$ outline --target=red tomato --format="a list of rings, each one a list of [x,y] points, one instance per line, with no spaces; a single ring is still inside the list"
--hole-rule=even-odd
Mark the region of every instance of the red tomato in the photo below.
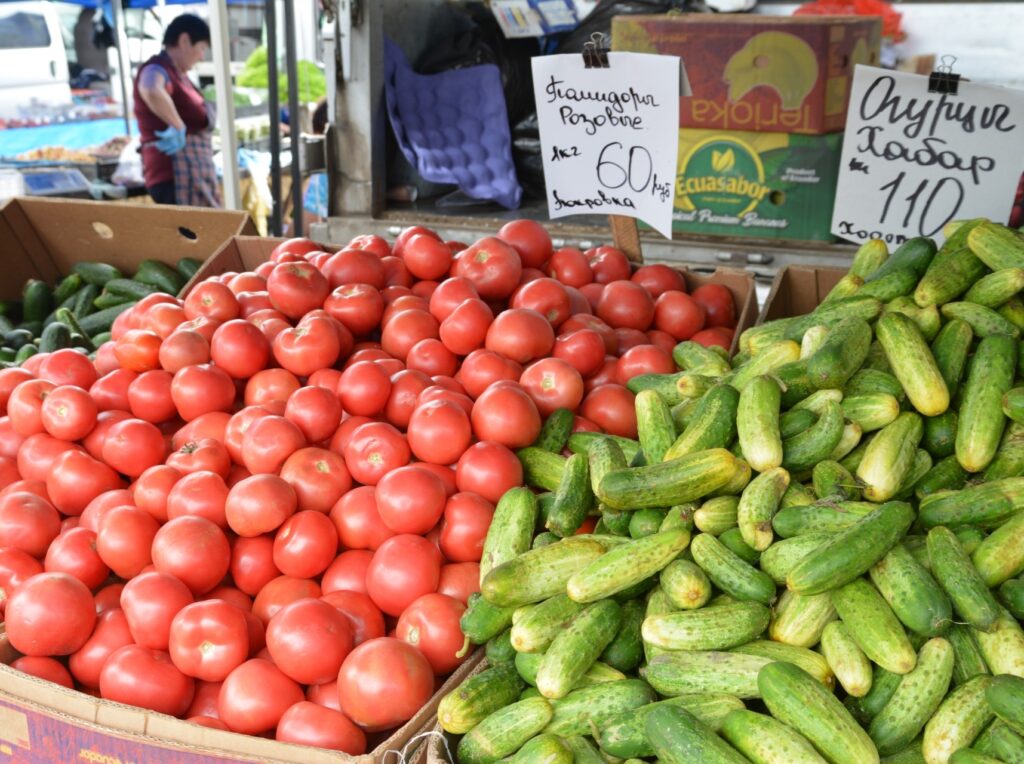
[[[432,400],[419,405],[413,413],[408,425],[408,443],[413,454],[422,461],[445,465],[455,463],[470,444],[473,436],[470,418],[462,405],[448,400]]]
[[[616,381],[621,385],[625,385],[633,377],[643,374],[669,374],[676,371],[676,367],[671,355],[662,349],[653,345],[645,344],[632,347],[621,356],[617,364]]]
[[[478,397],[474,405],[471,418],[474,431],[479,439],[497,442],[510,448],[519,448],[527,446],[534,442],[539,434],[542,422],[536,405],[524,389],[518,385],[504,384],[491,387]]]
[[[486,300],[500,300],[508,297],[518,284],[522,270],[522,261],[515,249],[496,237],[486,237],[476,242],[458,255],[453,264],[452,275],[468,278],[474,285],[481,297]]]
[[[614,330],[598,317],[590,314],[573,314],[560,328],[560,332],[564,334],[582,329],[589,329],[599,334],[605,344],[605,354],[614,356],[618,351],[618,341]]]
[[[244,400],[246,406],[263,405],[276,401],[280,402],[283,408],[288,398],[303,385],[292,372],[279,368],[262,370],[248,380],[245,387]]]
[[[429,300],[429,311],[439,322],[443,322],[454,310],[466,300],[479,298],[479,294],[471,281],[463,277],[454,277],[443,280],[432,293]]]
[[[598,316],[613,328],[629,328],[645,331],[650,327],[655,315],[655,304],[650,294],[641,286],[631,281],[622,280],[611,282],[605,286],[596,310]]]
[[[376,235],[365,234],[354,237],[346,246],[347,249],[363,249],[381,257],[392,255],[391,247],[384,238]]]
[[[298,426],[308,442],[321,442],[330,438],[336,430],[340,422],[342,414],[342,405],[334,391],[321,387],[310,386],[299,389],[288,398],[284,416]]]
[[[375,485],[389,471],[408,464],[410,457],[409,447],[405,437],[390,424],[379,422],[370,422],[359,426],[351,434],[343,449],[345,461],[351,475],[355,480],[365,485]]]
[[[651,329],[646,332],[649,343],[659,348],[671,356],[677,343],[676,339],[671,335],[666,332],[656,329]]]
[[[510,309],[499,314],[491,324],[487,331],[485,343],[487,349],[497,352],[514,361],[524,363],[549,355],[554,343],[554,334],[551,324],[537,311],[525,309]]]
[[[706,347],[715,346],[719,346],[728,350],[731,346],[733,338],[733,332],[722,327],[715,327],[715,328],[703,330],[693,335],[691,339]]]
[[[253,613],[266,625],[278,611],[288,604],[306,598],[319,598],[323,592],[315,580],[307,579],[299,579],[287,576],[281,575],[267,583],[256,596],[253,605]]]
[[[301,687],[286,675],[270,661],[262,659],[251,659],[234,669],[224,681],[219,695],[218,708],[220,719],[233,731],[253,735],[274,729],[287,709],[304,699]]]
[[[484,540],[494,513],[494,505],[476,493],[468,492],[460,492],[451,496],[446,504],[440,530],[440,547],[446,559],[456,562],[477,562],[481,559]]]
[[[361,549],[352,549],[339,554],[324,572],[321,582],[322,590],[325,595],[337,591],[366,592],[366,571],[373,556],[372,551]]]
[[[263,587],[281,574],[275,565],[273,559],[273,538],[267,534],[250,538],[237,537],[232,540],[232,555],[229,569],[232,579],[240,590],[251,596],[257,595]]]
[[[438,338],[439,323],[427,310],[411,309],[400,312],[384,324],[381,336],[382,349],[395,358],[404,361],[412,347],[422,339]]]
[[[284,480],[275,474],[257,474],[240,481],[230,489],[225,505],[225,513],[229,527],[240,536],[251,537],[276,530],[296,511],[297,499],[294,489]]]
[[[317,684],[329,681],[337,676],[343,662],[354,646],[354,635],[351,621],[330,604],[319,599],[301,599],[284,606],[270,619],[266,634],[267,646],[274,663],[289,677],[303,684]]]
[[[266,284],[266,279],[258,274],[251,272],[243,272],[232,278],[227,285],[236,295],[245,292],[261,291],[265,290]]]
[[[297,499],[297,509],[301,511],[310,510],[326,514],[342,495],[351,487],[352,482],[343,458],[335,452],[310,447],[301,449],[293,453],[281,467],[280,477],[294,488]]]
[[[330,257],[322,266],[322,270],[331,290],[346,284],[364,284],[378,290],[383,289],[386,284],[386,276],[385,269],[380,256],[364,250],[347,248],[339,251]]]
[[[410,349],[406,359],[407,368],[421,371],[429,375],[450,375],[456,372],[458,364],[458,360],[453,352],[446,347],[441,340],[429,338],[417,343]]]
[[[498,232],[498,238],[512,246],[520,256],[523,267],[542,268],[552,255],[552,242],[547,230],[540,224],[535,221],[527,219],[520,219],[506,223]]]
[[[565,408],[574,411],[583,399],[584,385],[581,373],[567,361],[557,358],[545,358],[534,363],[525,369],[520,379],[520,383],[536,405],[541,415],[546,417],[559,408]]]
[[[444,484],[438,476],[431,472],[413,465],[399,468],[384,475],[376,486],[376,500],[378,512],[385,525],[396,534],[425,534],[438,523],[443,513],[447,497]]]
[[[169,421],[177,417],[177,410],[171,396],[173,377],[171,373],[162,369],[157,369],[142,373],[130,383],[127,389],[128,407],[136,417],[154,423],[161,423]]]
[[[243,319],[236,319],[225,322],[217,328],[210,343],[210,354],[214,363],[233,378],[246,379],[267,366],[270,358],[270,345],[262,332],[250,322]]]
[[[47,572],[60,572],[70,574],[79,580],[90,590],[97,588],[109,577],[110,570],[97,552],[96,532],[83,527],[72,527],[64,531],[54,539],[46,552],[44,568]]]
[[[33,374],[22,368],[15,367],[0,370],[0,412],[5,412],[8,400],[13,389],[21,383],[35,378]]]
[[[105,491],[89,503],[78,519],[78,525],[98,533],[102,517],[108,512],[115,508],[124,506],[133,507],[130,490],[122,489]]]
[[[98,412],[113,409],[128,410],[129,406],[128,390],[131,384],[138,376],[135,372],[119,368],[101,377],[89,388],[89,392],[97,406]]]
[[[175,615],[170,628],[168,652],[173,663],[185,675],[210,682],[220,682],[247,659],[249,648],[248,628],[244,611],[226,601],[213,599],[193,603],[186,606]]]
[[[106,699],[177,716],[183,713],[192,701],[194,689],[193,679],[182,673],[172,662],[167,653],[135,645],[126,645],[112,652],[101,670],[99,686],[101,696]]]
[[[170,626],[173,618],[182,608],[193,601],[193,595],[187,586],[175,576],[155,571],[142,573],[126,583],[121,595],[121,606],[124,612],[134,641],[143,646],[161,650],[167,650]]]
[[[432,383],[429,377],[421,371],[412,368],[399,371],[391,376],[391,390],[384,412],[386,419],[395,427],[403,430],[407,428],[418,401],[420,394]],[[435,340],[426,340],[430,342]]]
[[[156,570],[177,577],[195,594],[202,594],[209,591],[219,584],[228,571],[231,555],[229,542],[223,531],[210,521],[200,517],[187,516],[173,519],[161,527],[153,539],[152,548],[153,563]]]
[[[553,353],[554,359],[561,360],[572,366],[582,378],[589,376],[598,370],[604,362],[605,354],[605,345],[601,337],[596,331],[589,329],[579,329],[569,333],[559,335],[554,344]]]
[[[54,506],[66,515],[80,515],[90,501],[106,491],[123,487],[121,479],[110,467],[86,454],[76,450],[69,450],[57,457],[46,480],[47,491]]]
[[[430,664],[420,651],[401,640],[390,638],[379,638],[364,642],[353,650],[343,664],[338,677],[339,694],[342,711],[364,730],[372,732],[396,727],[411,719],[433,694],[434,680]]]
[[[213,472],[223,477],[227,475],[231,467],[231,459],[226,447],[222,442],[209,437],[187,441],[167,457],[166,465],[175,468],[182,474],[189,474],[201,471]]]
[[[256,419],[245,432],[242,442],[242,456],[245,467],[253,474],[268,473],[277,473],[289,456],[307,444],[300,429],[286,418],[279,416],[267,416]]]
[[[669,291],[662,294],[656,302],[655,315],[655,324],[657,328],[668,333],[680,341],[689,339],[704,327],[706,314],[704,307],[691,296],[681,292]]]
[[[457,355],[468,355],[483,345],[494,317],[490,307],[480,299],[468,298],[451,310],[439,327],[439,336],[444,346]]]
[[[36,656],[68,655],[79,649],[89,637],[96,620],[94,601],[87,587],[76,578],[65,573],[53,572],[34,575],[16,587],[7,601],[5,612],[6,634],[11,646],[23,655]]]
[[[25,438],[14,430],[9,417],[4,416],[0,418],[0,455],[10,459],[18,459],[20,448],[24,442]]]
[[[351,720],[338,710],[325,707],[314,702],[302,701],[290,707],[282,716],[276,728],[275,737],[277,741],[294,743],[341,751],[354,756],[364,754],[367,744],[365,734]]]
[[[383,299],[378,288],[367,283],[345,283],[333,290],[324,302],[324,309],[332,317],[347,328],[353,335],[360,337],[369,334],[380,324],[384,309]]]
[[[100,412],[97,417],[97,423],[93,430],[82,440],[82,444],[90,455],[98,459],[102,459],[102,449],[110,429],[119,422],[131,418],[130,414],[123,411],[111,410]]]
[[[178,478],[168,490],[164,510],[167,518],[172,519],[189,516],[201,517],[224,529],[228,527],[225,506],[229,490],[224,480],[219,474],[209,471],[198,471]]]
[[[582,403],[581,412],[583,416],[598,424],[608,433],[630,438],[636,438],[637,424],[633,393],[621,385],[609,384],[597,387],[589,393]]]
[[[114,350],[115,356],[121,367],[140,373],[149,370],[159,368],[159,352],[161,341],[161,337],[153,332],[142,330],[132,330],[125,333],[116,343]]]
[[[49,391],[42,403],[40,411],[40,420],[46,431],[53,437],[68,441],[78,440],[88,434],[95,424],[98,409],[96,403],[89,393],[80,388],[72,386],[60,386]]]
[[[322,573],[334,559],[337,548],[338,539],[334,526],[329,518],[323,513],[307,510],[291,516],[281,525],[276,534],[273,549],[273,560],[275,565],[283,574],[299,578],[312,578]]]
[[[137,575],[152,562],[151,546],[159,528],[157,521],[144,510],[128,507],[116,507],[103,515],[99,524],[99,530],[95,536],[95,549],[103,563],[119,577],[127,580]]]
[[[353,627],[354,647],[368,640],[385,636],[385,627],[383,615],[367,594],[358,591],[344,590],[336,590],[324,594],[322,600],[332,605],[348,618]]]
[[[522,464],[512,451],[499,443],[483,441],[475,444],[468,449],[459,460],[456,470],[456,480],[459,491],[476,493],[494,505],[508,489],[523,484]]]
[[[167,443],[159,429],[151,423],[144,420],[131,418],[117,423],[110,428],[104,441],[102,452],[104,462],[119,472],[130,477],[137,477],[149,468],[163,462],[167,451]]]
[[[632,275],[631,281],[644,287],[653,298],[658,298],[662,293],[672,290],[686,292],[686,281],[682,274],[678,271],[665,264],[653,264],[639,267]]]
[[[391,254],[397,257],[402,257],[404,254],[406,243],[413,238],[420,235],[424,235],[439,239],[440,237],[431,229],[421,226],[412,226],[402,230],[398,235],[393,246]]]
[[[72,349],[61,349],[49,354],[39,354],[42,358],[37,375],[41,380],[45,380],[56,386],[61,385],[72,385],[88,390],[95,382],[100,377],[92,362],[83,354]]]
[[[95,596],[97,616],[98,616],[109,610],[116,609],[120,609],[120,597],[124,587],[124,583],[112,583],[104,587],[97,592]]]
[[[412,277],[402,260],[395,256],[388,256],[381,258],[381,263],[384,269],[385,283],[385,290],[389,287],[401,287],[407,289],[412,285],[413,281]]]
[[[599,304],[604,293],[604,285],[596,282],[582,286],[579,291],[581,295],[587,303],[586,308],[583,312],[596,313]]]
[[[297,376],[306,377],[318,370],[332,366],[342,354],[343,347],[350,348],[352,343],[348,330],[328,316],[308,316],[295,327],[286,329],[277,334],[273,342],[273,354],[276,361],[284,368]]]
[[[58,661],[52,658],[39,656],[23,656],[14,660],[9,666],[14,669],[23,673],[73,689],[74,683],[67,669]]]
[[[421,650],[436,675],[443,675],[451,672],[465,661],[469,653],[459,622],[466,609],[466,605],[452,597],[432,592],[420,597],[408,606],[399,619],[396,629],[396,637]]]
[[[517,291],[513,297],[511,307],[535,310],[542,315],[556,328],[572,314],[570,295],[563,285],[554,279],[548,278],[539,278],[526,284]]]
[[[468,600],[471,594],[479,591],[480,573],[480,567],[478,562],[469,561],[450,564],[442,566],[438,589],[439,594],[446,595],[455,599],[464,605],[468,605]]]
[[[483,349],[472,351],[465,359],[456,379],[465,387],[468,395],[472,398],[478,397],[494,383],[500,380],[518,380],[521,370],[515,374],[507,359],[494,351]]]
[[[402,252],[402,257],[406,266],[411,274],[419,279],[439,279],[446,275],[451,266],[452,258],[451,252],[445,244],[433,236],[420,234],[412,237],[405,242]]]
[[[28,492],[14,492],[0,497],[0,547],[10,547],[21,550],[34,557],[41,558],[46,554],[47,548],[60,532],[61,526],[61,519],[57,511],[49,501]]]
[[[68,663],[71,673],[78,682],[89,688],[98,689],[101,670],[108,657],[119,648],[133,643],[126,616],[120,608],[112,608],[98,615],[95,627],[88,639],[78,650],[70,655]]]
[[[303,262],[280,263],[270,273],[267,279],[267,289],[273,306],[290,318],[297,319],[312,310],[321,308],[330,290],[327,278],[312,264]]]
[[[351,414],[363,416],[374,416],[385,409],[391,389],[391,380],[384,368],[372,361],[360,361],[346,368],[343,372],[338,385],[337,394],[345,411]]]
[[[181,473],[172,467],[164,465],[157,465],[145,471],[133,484],[131,489],[134,502],[138,508],[146,511],[157,521],[162,522],[167,519],[167,506],[168,496],[172,488],[181,477]]]
[[[272,262],[278,262],[281,257],[287,254],[302,256],[323,249],[320,245],[307,238],[291,238],[277,244],[271,253],[270,258]]]
[[[587,259],[579,249],[568,247],[564,247],[554,252],[551,257],[549,267],[551,275],[564,284],[578,288],[592,282],[595,277]]]
[[[0,547],[0,615],[4,613],[5,606],[16,587],[26,580],[35,575],[43,572],[43,566],[39,561],[22,551],[9,547]]]
[[[620,357],[629,350],[637,346],[650,344],[645,332],[631,328],[617,328],[615,331],[617,338]]]
[[[705,284],[694,290],[691,295],[696,302],[704,308],[706,316],[705,326],[709,328],[720,327],[733,328],[736,323],[736,315],[735,306],[732,294],[726,287],[720,284]]]
[[[630,278],[630,267],[629,260],[622,251],[610,246],[600,246],[585,253],[596,282],[606,284],[619,280],[625,280]]]
[[[335,526],[341,545],[346,548],[375,550],[386,540],[394,535],[381,518],[377,506],[375,488],[371,486],[359,486],[345,493],[330,512],[330,517]]]
[[[423,594],[434,592],[438,585],[442,558],[437,547],[422,537],[409,534],[402,534],[385,540],[375,552],[366,575],[367,593],[378,607],[388,615],[399,616],[410,603]]]
[[[361,416],[351,416],[345,415],[340,425],[333,435],[329,444],[329,450],[340,455],[344,453],[344,449],[353,431],[360,426],[377,420],[369,417]]]
[[[181,417],[187,422],[209,412],[230,410],[234,402],[236,390],[231,378],[222,370],[209,364],[202,364],[185,367],[174,374],[171,389],[171,395]]]
[[[173,374],[188,366],[208,363],[211,358],[209,341],[197,331],[179,329],[162,342],[158,356],[160,365],[165,370]]]
[[[615,356],[606,356],[605,361],[600,369],[585,380],[585,391],[588,393],[597,387],[608,384],[617,384],[618,360]]]
[[[42,405],[45,399],[56,387],[54,383],[41,379],[32,379],[21,383],[14,388],[9,397],[7,407],[7,414],[10,420],[12,428],[23,437],[27,437],[31,435],[45,431],[41,416]]]

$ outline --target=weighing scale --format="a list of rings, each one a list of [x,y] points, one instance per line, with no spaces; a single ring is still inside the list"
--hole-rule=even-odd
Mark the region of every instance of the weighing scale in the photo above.
[[[25,184],[25,193],[30,196],[92,199],[89,182],[79,169],[65,167],[55,167],[34,169],[20,168]]]

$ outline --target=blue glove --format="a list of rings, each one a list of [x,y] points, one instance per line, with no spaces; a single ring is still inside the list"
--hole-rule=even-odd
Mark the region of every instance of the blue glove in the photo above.
[[[159,140],[154,144],[158,150],[167,155],[173,155],[185,147],[186,143],[186,132],[184,128],[180,129],[170,126],[164,130],[155,133]]]

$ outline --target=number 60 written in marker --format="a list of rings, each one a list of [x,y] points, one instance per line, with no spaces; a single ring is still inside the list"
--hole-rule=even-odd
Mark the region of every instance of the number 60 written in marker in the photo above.
[[[599,153],[596,168],[597,180],[607,189],[618,189],[627,184],[632,191],[639,193],[646,191],[650,185],[653,177],[653,161],[650,153],[644,146],[633,146],[626,150],[621,142],[612,142],[605,145]],[[620,163],[625,158],[625,167]],[[612,157],[606,159],[606,154]],[[616,157],[620,161],[613,161]]]

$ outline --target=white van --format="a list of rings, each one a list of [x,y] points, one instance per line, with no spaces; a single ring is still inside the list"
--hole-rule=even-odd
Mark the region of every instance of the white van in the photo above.
[[[27,116],[34,106],[57,106],[71,103],[68,60],[62,35],[58,12],[50,2],[0,2],[0,118]]]

